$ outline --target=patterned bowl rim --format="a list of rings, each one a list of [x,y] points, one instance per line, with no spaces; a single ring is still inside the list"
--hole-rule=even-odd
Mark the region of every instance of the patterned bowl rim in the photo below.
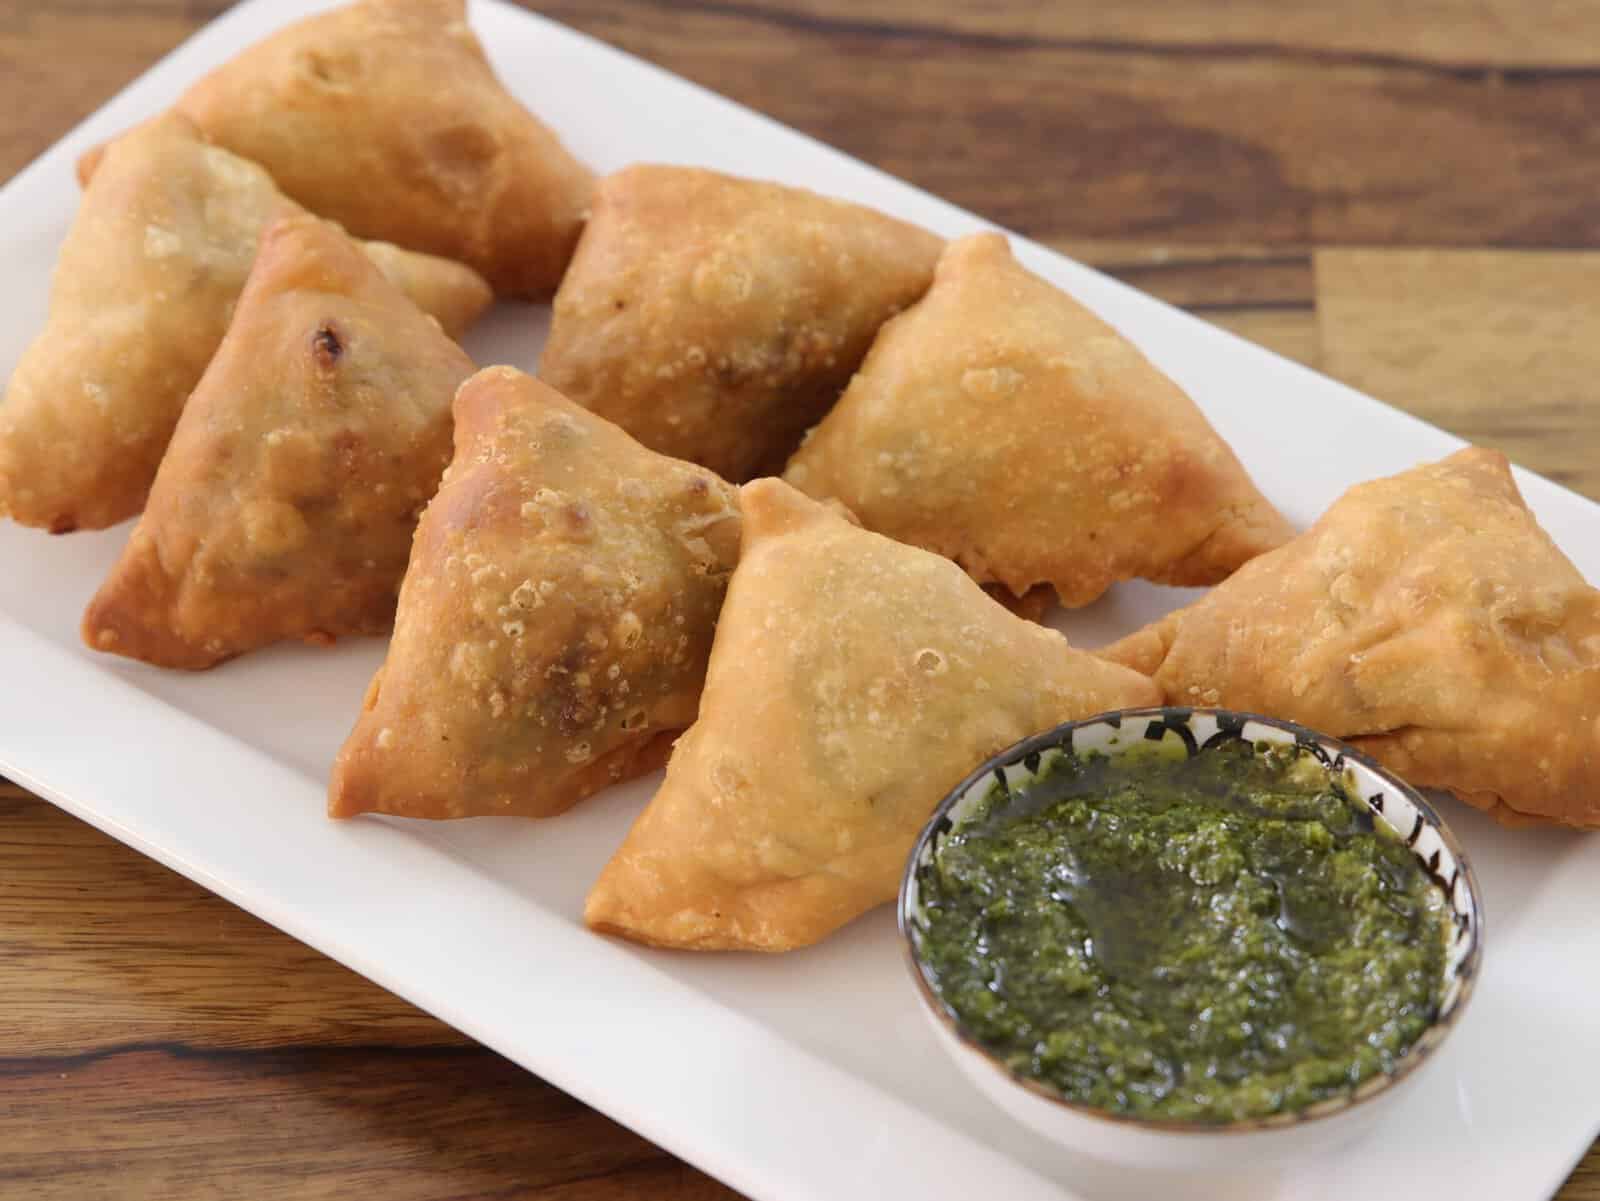
[[[1356,747],[1291,721],[1248,712],[1211,707],[1156,706],[1111,711],[1065,723],[1030,737],[989,758],[944,796],[919,834],[904,869],[897,902],[897,921],[908,966],[924,1006],[959,1043],[976,1053],[1006,1079],[1032,1095],[1078,1115],[1129,1129],[1186,1135],[1238,1134],[1295,1127],[1342,1113],[1385,1094],[1428,1062],[1464,1012],[1481,969],[1485,929],[1481,893],[1465,850],[1433,805],[1415,788]],[[1077,730],[1151,719],[1140,742],[1178,733],[1193,754],[1198,752],[1189,724],[1198,716],[1216,720],[1219,733],[1240,738],[1245,727],[1254,723],[1291,735],[1295,745],[1312,754],[1332,773],[1354,762],[1415,807],[1421,822],[1406,841],[1421,861],[1414,844],[1424,825],[1434,830],[1457,869],[1448,882],[1422,861],[1433,885],[1445,893],[1460,932],[1471,941],[1446,969],[1448,993],[1433,1021],[1397,1061],[1392,1071],[1372,1077],[1345,1094],[1274,1114],[1215,1123],[1122,1114],[1066,1098],[1049,1085],[1016,1072],[975,1037],[934,988],[923,965],[910,909],[921,869],[932,859],[934,838],[953,826],[947,814],[985,779],[1010,787],[1003,770],[1020,764],[1030,776],[1039,766],[1024,761],[1070,744]],[[1457,909],[1455,897],[1461,885],[1465,888],[1465,909]],[[1157,724],[1163,728],[1161,735],[1150,733]]]

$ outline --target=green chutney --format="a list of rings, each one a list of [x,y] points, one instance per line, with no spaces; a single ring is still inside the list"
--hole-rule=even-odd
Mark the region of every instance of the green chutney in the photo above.
[[[1436,1017],[1442,996],[1448,915],[1445,899],[1402,843],[1311,755],[1296,748],[1235,740],[1188,757],[1165,741],[1118,756],[1059,754],[1026,786],[1009,794],[998,785],[972,815],[944,838],[921,878],[922,956],[930,983],[974,1037],[1021,1075],[1045,1083],[1067,1099],[1123,1115],[1204,1123],[1263,1117],[1334,1097],[1393,1067]]]

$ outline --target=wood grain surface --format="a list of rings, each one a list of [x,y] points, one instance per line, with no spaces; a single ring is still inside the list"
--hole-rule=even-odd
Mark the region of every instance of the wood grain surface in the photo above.
[[[1180,0],[961,3],[957,0],[560,0],[532,7],[667,67],[1290,356],[1308,362],[1600,499],[1600,122],[1600,5],[1590,0],[1334,0],[1318,5]],[[398,999],[14,786],[0,782],[0,1198],[481,1198],[710,1200],[735,1194]],[[226,4],[216,0],[0,0],[0,180],[10,176]],[[1600,1201],[1600,1151],[1591,1151],[1561,1193],[1562,1201]]]

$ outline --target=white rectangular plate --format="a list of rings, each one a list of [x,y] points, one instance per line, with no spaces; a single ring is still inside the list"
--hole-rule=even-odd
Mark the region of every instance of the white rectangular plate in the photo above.
[[[1009,1123],[968,1088],[925,1031],[888,911],[878,911],[813,950],[777,957],[679,955],[641,950],[586,933],[578,920],[586,889],[657,782],[638,780],[545,824],[501,819],[434,825],[367,819],[336,825],[323,818],[324,777],[383,650],[377,642],[271,650],[193,677],[93,655],[77,642],[77,616],[126,537],[127,529],[59,538],[0,523],[0,771],[391,989],[748,1194],[771,1201],[1180,1196],[1533,1200],[1551,1195],[1600,1127],[1599,925],[1592,915],[1600,874],[1600,841],[1552,831],[1505,832],[1459,804],[1447,808],[1483,879],[1491,931],[1484,975],[1466,1020],[1386,1129],[1348,1153],[1268,1175],[1164,1181],[1071,1159]],[[508,85],[602,172],[639,160],[694,162],[850,197],[954,236],[985,226],[981,220],[638,60],[517,9],[479,0],[472,19]],[[1118,324],[1197,399],[1273,501],[1303,525],[1350,484],[1450,452],[1458,440],[1032,244],[1018,243],[1022,259]],[[43,321],[51,267],[78,200],[71,167],[78,152],[169,104],[191,80],[281,24],[328,5],[311,0],[251,0],[201,32],[0,191],[0,373],[7,374]],[[1591,579],[1600,578],[1600,508],[1526,473],[1519,479],[1542,522]],[[1092,647],[1157,615],[1187,595],[1133,584],[1063,624],[1076,641]],[[548,310],[503,304],[467,342],[477,361],[535,366]]]

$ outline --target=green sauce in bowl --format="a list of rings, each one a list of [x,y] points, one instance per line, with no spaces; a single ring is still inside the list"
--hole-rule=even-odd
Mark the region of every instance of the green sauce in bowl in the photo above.
[[[927,982],[975,1040],[1016,1072],[1076,1102],[1121,1115],[1205,1124],[1266,1117],[1342,1095],[1394,1066],[1439,1015],[1451,922],[1448,902],[1406,847],[1316,758],[1297,746],[1232,740],[1190,757],[1166,743],[1119,754],[1058,755],[1021,789],[995,788],[939,845],[921,881],[921,955]]]

